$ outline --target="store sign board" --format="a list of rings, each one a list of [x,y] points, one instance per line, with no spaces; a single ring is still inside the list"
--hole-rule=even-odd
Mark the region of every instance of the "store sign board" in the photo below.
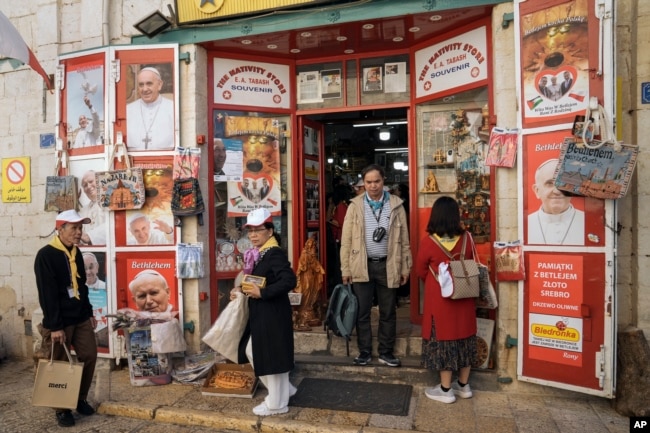
[[[201,22],[217,21],[238,16],[245,16],[274,10],[293,8],[304,5],[309,6],[322,3],[332,3],[332,0],[262,0],[250,1],[230,0],[176,0],[177,23],[180,25]]]
[[[416,72],[416,97],[419,98],[443,92],[472,83],[476,83],[488,78],[487,26],[481,27],[453,37],[437,44],[430,46],[416,52],[415,56]]]
[[[289,109],[291,100],[290,83],[290,73],[288,65],[282,65],[256,62],[252,60],[239,60],[214,58],[214,103],[226,105],[242,105],[280,108]]]

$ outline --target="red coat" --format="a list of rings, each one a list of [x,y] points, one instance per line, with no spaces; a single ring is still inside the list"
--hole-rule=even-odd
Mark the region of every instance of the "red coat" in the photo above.
[[[456,300],[442,297],[440,285],[429,270],[429,266],[437,272],[439,264],[449,259],[438,245],[428,236],[421,240],[414,266],[417,277],[425,281],[422,328],[422,338],[428,341],[431,337],[431,325],[434,320],[436,332],[436,339],[440,341],[457,340],[467,338],[477,333],[475,299],[471,298]],[[471,237],[468,232],[468,237],[465,255],[466,258],[472,258]],[[462,245],[462,237],[452,249],[451,254],[461,253]]]

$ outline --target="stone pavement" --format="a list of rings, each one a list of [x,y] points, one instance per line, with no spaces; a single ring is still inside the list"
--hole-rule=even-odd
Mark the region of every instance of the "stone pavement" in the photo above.
[[[75,413],[76,426],[65,430],[71,432],[117,433],[122,432],[169,432],[192,433],[215,432],[315,432],[386,433],[416,432],[545,433],[629,433],[629,419],[615,413],[607,399],[560,390],[540,387],[540,393],[513,393],[499,389],[494,373],[475,372],[471,378],[475,397],[448,405],[430,400],[423,395],[424,388],[433,384],[433,375],[408,365],[398,369],[376,365],[361,367],[349,366],[349,358],[339,361],[346,364],[336,370],[311,367],[297,356],[297,368],[291,379],[296,386],[305,375],[336,376],[366,380],[368,373],[377,379],[394,382],[396,375],[413,380],[414,389],[408,416],[404,417],[292,407],[287,414],[270,417],[259,417],[252,414],[252,408],[263,400],[267,390],[259,388],[252,399],[203,396],[199,386],[183,384],[143,387],[131,386],[127,367],[111,371],[109,362],[100,362],[89,401],[98,408],[98,415],[84,417]],[[33,368],[31,360],[5,360],[0,362],[0,433],[47,432],[64,430],[56,425],[52,409],[30,406],[33,383]]]

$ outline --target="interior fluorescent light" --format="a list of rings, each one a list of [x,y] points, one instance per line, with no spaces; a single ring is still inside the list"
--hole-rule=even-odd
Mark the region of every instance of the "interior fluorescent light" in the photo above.
[[[371,127],[380,126],[384,124],[382,123],[362,123],[360,124],[353,124],[353,127]]]
[[[396,147],[392,148],[375,148],[374,151],[376,152],[395,153],[404,153],[408,151],[408,147]]]
[[[354,127],[373,127],[387,125],[398,125],[405,124],[409,123],[405,120],[401,121],[395,121],[383,123],[359,123],[351,125]]]

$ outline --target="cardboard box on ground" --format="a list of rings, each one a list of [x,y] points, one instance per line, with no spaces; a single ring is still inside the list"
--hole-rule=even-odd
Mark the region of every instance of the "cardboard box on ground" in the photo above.
[[[254,373],[252,366],[249,364],[242,364],[218,363],[213,366],[206,379],[202,388],[202,395],[211,396],[233,397],[244,398],[252,398],[256,391],[259,382]]]

